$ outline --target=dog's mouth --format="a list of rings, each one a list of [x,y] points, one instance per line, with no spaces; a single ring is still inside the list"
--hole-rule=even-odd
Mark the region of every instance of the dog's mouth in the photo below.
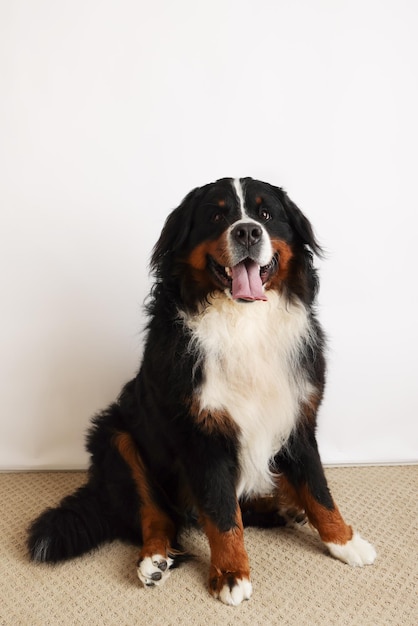
[[[275,271],[278,265],[278,257],[276,253],[267,265],[261,266],[249,257],[232,267],[226,267],[219,264],[210,256],[208,265],[211,272],[219,284],[226,288],[229,288],[233,299],[246,301],[267,300],[263,287]]]

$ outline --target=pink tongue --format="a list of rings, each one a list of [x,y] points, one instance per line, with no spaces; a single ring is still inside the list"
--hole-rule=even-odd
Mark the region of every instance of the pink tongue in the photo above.
[[[232,295],[233,299],[238,299],[254,301],[255,300],[267,300],[263,290],[262,283],[260,276],[260,267],[253,261],[248,259],[231,268],[232,280]]]

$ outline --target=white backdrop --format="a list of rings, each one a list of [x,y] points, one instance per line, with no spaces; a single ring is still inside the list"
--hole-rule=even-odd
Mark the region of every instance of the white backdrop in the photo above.
[[[134,374],[141,355],[142,304],[149,288],[147,267],[150,251],[169,210],[193,187],[223,176],[253,176],[283,186],[311,219],[328,256],[321,266],[320,316],[329,334],[329,380],[318,433],[322,455],[327,463],[408,462],[418,459],[417,298],[418,40],[418,6],[415,0],[176,0],[72,0],[3,0],[0,6],[0,133],[1,283],[0,468],[85,468],[84,434],[91,415],[115,398],[122,384]]]

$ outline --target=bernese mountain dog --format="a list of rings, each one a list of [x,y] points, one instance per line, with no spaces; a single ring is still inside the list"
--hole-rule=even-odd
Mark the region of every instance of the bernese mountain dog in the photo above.
[[[322,253],[309,221],[281,188],[250,178],[226,178],[192,190],[167,219],[150,261],[155,280],[147,306],[148,324],[142,364],[136,377],[125,385],[117,401],[94,418],[87,442],[91,460],[86,484],[40,515],[29,528],[28,550],[34,561],[55,562],[80,555],[104,542],[118,538],[139,543],[138,577],[147,588],[162,585],[175,567],[188,556],[179,545],[180,533],[192,522],[199,524],[208,538],[211,555],[208,583],[209,593],[229,605],[238,605],[252,595],[248,557],[244,544],[244,525],[270,526],[283,524],[291,516],[309,521],[334,557],[355,567],[374,563],[375,548],[345,523],[329,491],[315,440],[316,418],[325,387],[324,335],[313,309],[319,282],[312,258]]]

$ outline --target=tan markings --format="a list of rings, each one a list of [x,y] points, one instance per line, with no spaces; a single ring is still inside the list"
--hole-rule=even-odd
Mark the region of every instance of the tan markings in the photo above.
[[[226,436],[233,437],[237,435],[238,431],[238,427],[226,411],[218,410],[201,409],[199,399],[194,395],[190,405],[190,411],[196,422],[199,426],[209,434],[214,432],[218,432]]]
[[[276,288],[280,286],[282,282],[286,280],[289,270],[289,263],[293,256],[293,252],[290,246],[282,240],[276,239],[272,239],[271,242],[273,249],[278,255],[278,268],[276,272],[266,284],[266,289]]]
[[[257,205],[261,205],[263,201],[262,197],[258,196],[255,199],[255,201]]]
[[[211,563],[209,575],[209,590],[213,595],[218,596],[222,588],[226,584],[232,585],[238,579],[249,578],[249,567],[248,556],[244,545],[243,528],[240,508],[237,503],[235,527],[228,531],[224,532],[219,531],[215,524],[210,520],[208,516],[201,514],[200,519],[209,541],[211,553]]]
[[[278,486],[278,499],[283,506],[292,507],[297,507],[301,508],[300,500],[295,489],[293,487],[283,474],[278,474],[276,478],[276,482]]]
[[[194,248],[186,260],[194,269],[201,270],[206,269],[207,263],[207,255],[211,256],[217,263],[224,267],[228,266],[227,247],[226,235],[224,232],[218,239],[211,241],[205,241]]]
[[[264,496],[243,501],[239,504],[243,513],[249,511],[267,519],[272,518],[276,515],[281,516],[283,523],[294,522],[300,523],[307,520],[303,509],[296,507],[294,502],[290,502],[286,497],[282,498],[280,493],[275,493],[274,495]]]
[[[171,519],[153,501],[145,467],[132,438],[128,433],[117,433],[114,439],[115,445],[122,457],[130,468],[137,490],[141,502],[139,513],[141,525],[143,545],[139,557],[140,559],[157,554],[167,557],[172,551],[170,546],[175,537],[175,526]]]
[[[246,500],[240,503],[240,506],[243,513],[250,510],[260,514],[266,514],[273,513],[278,511],[279,505],[278,498],[274,495],[270,496],[265,496]]]
[[[313,426],[316,422],[316,417],[318,409],[321,399],[321,395],[319,392],[311,395],[308,401],[303,404],[301,410],[307,422]]]
[[[137,488],[138,494],[143,502],[147,502],[151,499],[148,481],[146,477],[146,472],[145,467],[132,438],[127,432],[120,432],[115,435],[114,440],[115,445],[122,457],[129,466]]]
[[[220,199],[218,202],[218,206],[222,208],[225,207],[225,203],[226,204],[224,199]]]
[[[353,531],[351,527],[345,523],[337,507],[334,502],[334,509],[330,510],[317,502],[305,483],[297,491],[284,476],[280,475],[278,479],[280,498],[305,510],[306,514],[311,525],[318,531],[321,538],[324,542],[330,542],[343,545],[349,541],[353,535]]]

